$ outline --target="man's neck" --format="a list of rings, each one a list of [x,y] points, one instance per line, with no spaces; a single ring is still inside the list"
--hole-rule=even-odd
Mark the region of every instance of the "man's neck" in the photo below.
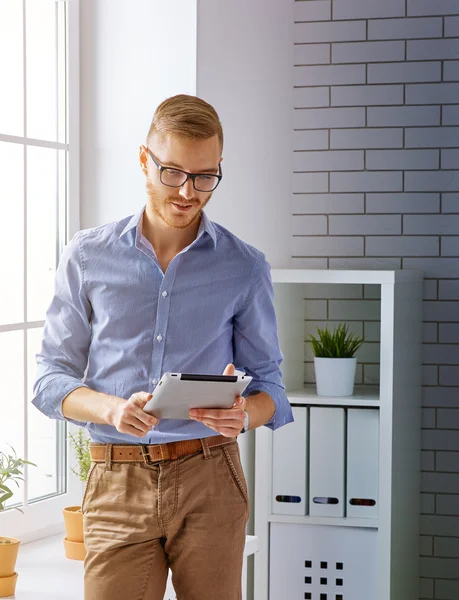
[[[183,229],[170,227],[147,205],[143,215],[142,230],[142,234],[149,240],[158,256],[167,256],[176,255],[189,245],[196,239],[201,221],[201,215],[197,218],[187,227]]]

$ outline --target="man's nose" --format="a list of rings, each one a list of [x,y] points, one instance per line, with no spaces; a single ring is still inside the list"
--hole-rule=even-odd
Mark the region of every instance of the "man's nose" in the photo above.
[[[180,196],[187,200],[189,200],[194,196],[194,192],[193,183],[190,177],[180,189],[179,192]]]

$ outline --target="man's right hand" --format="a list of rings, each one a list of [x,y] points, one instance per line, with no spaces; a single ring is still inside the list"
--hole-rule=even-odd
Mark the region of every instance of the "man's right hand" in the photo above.
[[[149,432],[151,428],[159,423],[159,419],[145,412],[143,408],[153,395],[145,392],[136,392],[126,401],[118,403],[113,411],[110,424],[114,426],[121,433],[129,434],[139,438],[143,437]]]

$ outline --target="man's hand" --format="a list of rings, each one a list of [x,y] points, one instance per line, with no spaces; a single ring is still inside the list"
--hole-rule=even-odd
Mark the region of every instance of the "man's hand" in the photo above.
[[[137,392],[132,395],[129,400],[118,403],[113,412],[110,420],[110,424],[116,427],[119,432],[129,434],[139,438],[143,437],[149,432],[151,428],[159,423],[159,419],[143,411],[143,407],[152,396],[152,394],[144,392]]]
[[[194,409],[190,411],[190,418],[203,423],[217,432],[226,437],[236,437],[244,426],[246,401],[242,396],[239,396],[231,409]],[[224,370],[223,375],[234,375],[235,369],[234,365],[230,364]]]

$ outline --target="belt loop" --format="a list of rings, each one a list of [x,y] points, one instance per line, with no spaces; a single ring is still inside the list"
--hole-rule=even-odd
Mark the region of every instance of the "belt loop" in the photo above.
[[[106,444],[105,449],[105,470],[107,471],[111,471],[112,469],[112,450],[113,444]]]
[[[204,456],[204,459],[208,459],[212,458],[212,455],[209,447],[208,442],[206,438],[200,439],[202,447]]]

